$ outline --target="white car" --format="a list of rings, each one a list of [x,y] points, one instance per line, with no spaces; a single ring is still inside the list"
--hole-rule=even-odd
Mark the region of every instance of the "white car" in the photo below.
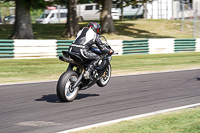
[[[96,3],[92,3],[90,4],[85,4],[77,5],[77,14],[78,18],[80,16],[82,21],[87,20],[99,20],[100,18],[100,9],[98,4]],[[115,20],[119,20],[119,16],[120,16],[118,12],[119,11],[113,8],[111,10],[111,15],[114,21]]]
[[[8,15],[10,16],[6,16],[3,21],[3,24],[14,24],[15,20],[15,15]]]
[[[69,10],[65,9],[59,9],[61,10],[56,9],[54,10],[45,10],[43,14],[37,19],[36,18],[36,23],[48,24],[49,23],[66,23],[67,21],[67,11]],[[60,13],[60,18],[59,16]]]
[[[123,8],[123,16],[126,17],[132,17],[136,15],[137,16],[142,16],[143,14],[143,6],[139,3],[136,5],[130,5],[126,7]],[[121,9],[119,8],[115,8],[119,13],[121,18]],[[112,6],[115,7],[115,5]]]
[[[57,10],[59,9],[56,9],[52,10],[45,10],[43,14],[37,19],[36,18],[36,23],[48,24],[49,23],[66,23],[67,21],[67,14],[68,10],[67,9],[63,9]],[[97,3],[94,3],[90,4],[85,4],[77,5],[77,16],[81,18],[82,21],[87,20],[99,20],[100,18],[100,12],[99,7]],[[113,20],[119,20],[119,16],[120,16],[117,10],[113,8],[112,7],[111,13]],[[60,13],[60,18],[59,16]]]

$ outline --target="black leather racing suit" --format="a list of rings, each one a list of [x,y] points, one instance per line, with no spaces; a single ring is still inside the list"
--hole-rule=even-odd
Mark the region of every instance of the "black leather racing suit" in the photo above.
[[[83,29],[79,31],[75,40],[72,44],[69,49],[69,52],[75,52],[80,54],[82,58],[87,60],[91,60],[91,62],[88,67],[87,70],[89,72],[90,72],[94,69],[93,68],[97,66],[100,59],[100,56],[95,53],[91,51],[90,50],[93,44],[97,44],[96,45],[100,50],[103,53],[108,53],[111,51],[108,49],[103,45],[99,35],[96,33],[90,28],[86,27],[83,28]]]

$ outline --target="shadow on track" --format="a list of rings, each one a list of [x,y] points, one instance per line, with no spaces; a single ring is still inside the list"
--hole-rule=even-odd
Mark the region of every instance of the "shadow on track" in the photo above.
[[[89,97],[99,96],[99,94],[78,94],[74,100],[78,100]]]
[[[56,94],[47,94],[49,95],[44,95],[40,98],[39,99],[35,99],[35,101],[44,101],[52,103],[60,103],[60,101],[57,96]],[[78,94],[74,100],[78,100],[89,97],[99,96],[99,94]]]
[[[56,94],[50,94],[48,95],[44,95],[40,98],[39,99],[35,99],[35,101],[44,101],[52,103],[59,103],[60,102]]]

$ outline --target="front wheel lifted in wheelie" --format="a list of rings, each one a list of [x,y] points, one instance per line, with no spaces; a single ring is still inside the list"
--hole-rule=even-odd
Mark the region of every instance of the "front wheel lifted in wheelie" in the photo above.
[[[75,97],[76,97],[79,90],[79,87],[73,88],[74,83],[77,81],[78,77],[77,73],[71,70],[67,70],[69,71],[64,72],[59,79],[57,85],[57,95],[60,100],[60,101],[64,102],[68,102],[73,101]]]
[[[107,85],[110,79],[111,75],[111,64],[109,64],[106,69],[104,73],[101,77],[97,82],[97,84],[99,87],[103,87]]]

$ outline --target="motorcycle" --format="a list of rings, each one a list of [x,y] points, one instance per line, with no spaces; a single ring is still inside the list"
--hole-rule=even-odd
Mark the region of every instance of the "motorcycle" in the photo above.
[[[77,53],[65,51],[62,51],[63,56],[59,56],[59,60],[69,63],[69,65],[67,69],[60,77],[57,83],[57,95],[61,102],[69,102],[74,100],[77,95],[79,90],[84,90],[91,87],[92,86],[96,83],[99,87],[103,87],[107,85],[110,79],[111,75],[111,65],[110,63],[112,58],[111,55],[115,52],[107,42],[106,38],[104,36],[100,36],[105,39],[105,43],[103,43],[107,48],[112,49],[113,53],[111,54],[102,54],[102,53],[97,47],[93,47],[91,50],[95,53],[101,56],[101,62],[98,67],[97,67],[92,71],[89,79],[84,79],[83,76],[84,72],[87,67],[89,63],[87,60],[82,59],[80,55]]]

